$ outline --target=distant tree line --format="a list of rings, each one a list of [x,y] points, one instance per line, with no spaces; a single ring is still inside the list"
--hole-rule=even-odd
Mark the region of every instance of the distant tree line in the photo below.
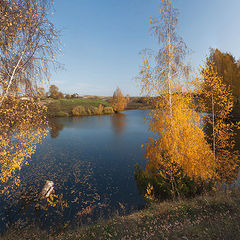
[[[63,94],[56,85],[50,85],[48,92],[46,92],[44,88],[40,87],[38,90],[39,96],[42,98],[51,97],[49,98],[58,99],[64,99],[62,98],[69,99],[77,98],[80,96],[76,93],[72,94]]]

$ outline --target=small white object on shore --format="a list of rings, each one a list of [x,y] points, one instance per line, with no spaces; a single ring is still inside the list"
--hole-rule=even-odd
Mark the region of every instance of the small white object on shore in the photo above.
[[[52,181],[47,180],[41,192],[42,197],[44,197],[48,198],[52,191],[53,191],[54,187],[53,188],[54,182]]]

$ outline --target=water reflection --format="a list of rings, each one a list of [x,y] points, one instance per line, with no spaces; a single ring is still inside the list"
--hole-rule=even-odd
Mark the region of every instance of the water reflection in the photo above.
[[[59,135],[60,131],[62,131],[64,127],[63,124],[59,123],[56,118],[52,118],[48,119],[48,126],[50,130],[50,134],[51,138],[57,138]]]
[[[112,126],[116,134],[118,135],[122,133],[126,127],[126,115],[123,113],[119,113],[112,115],[112,120],[111,118]]]
[[[60,226],[77,223],[86,223],[99,217],[105,217],[115,210],[121,213],[127,213],[138,208],[144,204],[143,197],[139,195],[133,174],[135,164],[144,165],[146,161],[143,157],[144,152],[140,147],[148,138],[153,136],[144,120],[149,111],[128,111],[122,114],[69,118],[59,118],[49,122],[49,133],[41,145],[33,141],[36,151],[28,160],[28,165],[20,163],[21,167],[17,172],[19,183],[14,189],[9,189],[8,194],[3,195],[0,199],[0,218],[1,232],[6,227],[23,227],[33,224],[43,228]],[[37,120],[32,119],[35,125],[23,124],[24,131],[20,134],[27,137],[28,133],[40,132],[40,128],[45,131]],[[51,199],[41,198],[41,191],[46,182],[51,180],[54,184],[54,191]],[[13,128],[12,137],[16,134]],[[125,209],[120,208],[124,205]]]
[[[60,118],[49,121],[49,134],[41,146],[35,142],[31,140],[37,151],[27,158],[18,164],[20,168],[12,175],[11,179],[19,179],[18,184],[13,188],[7,190],[0,200],[0,231],[10,227],[22,228],[32,223],[44,228],[54,227],[71,223],[86,223],[109,215],[114,209],[126,213],[142,204],[144,200],[138,194],[133,175],[134,164],[142,158],[142,152],[138,151],[142,142],[146,140],[147,128],[143,127],[143,115],[133,111],[128,113],[128,118],[123,114],[112,115],[71,118]],[[40,139],[40,129],[46,133],[46,127],[40,127],[41,123],[34,119],[35,125],[25,124],[22,134],[31,138],[31,134],[39,133],[35,138]],[[54,190],[49,196],[44,198],[41,193],[46,181],[54,182]],[[120,138],[116,138],[116,133],[121,134],[125,141]],[[13,135],[18,134],[14,128]],[[126,206],[124,211],[120,206]],[[9,181],[2,185],[7,186]],[[139,136],[137,140],[135,135]]]

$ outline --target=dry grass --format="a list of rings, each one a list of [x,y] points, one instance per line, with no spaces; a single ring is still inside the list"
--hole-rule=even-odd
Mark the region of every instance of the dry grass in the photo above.
[[[190,239],[202,240],[213,239],[240,239],[240,195],[239,190],[235,191],[229,192],[227,194],[222,192],[207,196],[203,196],[190,200],[169,202],[155,203],[150,206],[146,209],[124,217],[116,217],[107,221],[96,224],[91,226],[81,227],[74,230],[66,230],[51,236],[46,233],[39,230],[24,231],[20,233],[12,232],[1,239],[13,239],[19,236],[17,239],[100,239],[156,239]]]
[[[81,116],[88,115],[87,111],[86,111],[85,107],[81,106],[77,106],[73,108],[72,111],[72,115],[75,116]]]
[[[111,107],[104,107],[103,111],[105,115],[106,114],[110,114],[114,113],[113,108]]]

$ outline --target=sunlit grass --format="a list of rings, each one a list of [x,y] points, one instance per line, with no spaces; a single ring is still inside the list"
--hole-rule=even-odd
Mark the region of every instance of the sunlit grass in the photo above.
[[[49,233],[34,229],[29,231],[21,232],[22,238],[17,239],[160,239],[197,239],[201,240],[212,239],[239,239],[240,233],[240,194],[239,189],[231,192],[218,192],[188,200],[168,201],[160,203],[154,203],[145,209],[124,217],[117,216],[109,220],[100,222],[91,226],[84,226],[73,229],[66,229],[53,235],[49,235]],[[15,235],[19,233],[11,231],[1,239],[13,239]]]
[[[62,105],[83,104],[91,104],[97,106],[101,104],[105,106],[110,106],[112,105],[108,102],[103,100],[97,99],[98,100],[84,99],[62,99],[60,100],[59,100]]]

